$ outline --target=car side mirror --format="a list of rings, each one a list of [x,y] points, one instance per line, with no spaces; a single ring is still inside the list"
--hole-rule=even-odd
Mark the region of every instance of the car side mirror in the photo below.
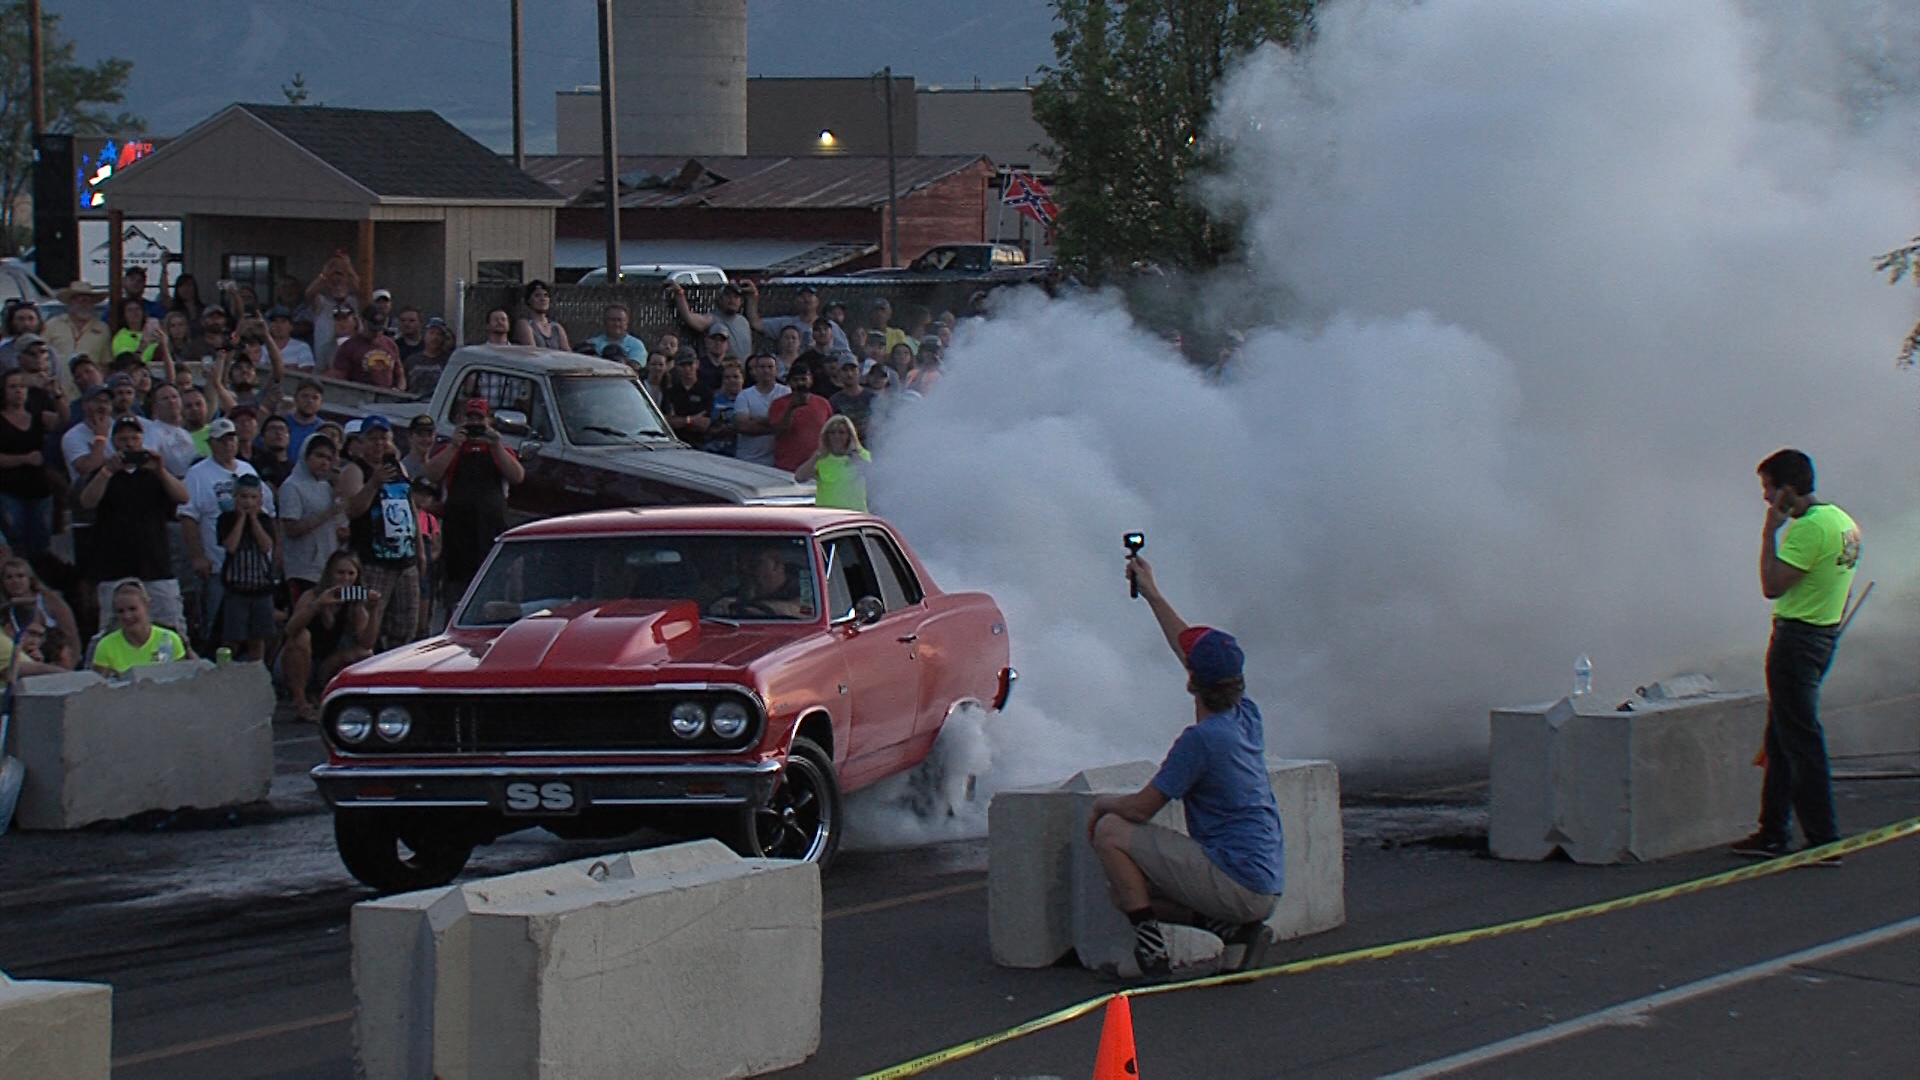
[[[857,601],[854,608],[856,624],[861,626],[870,625],[878,621],[885,613],[884,603],[878,597],[870,596],[864,596]]]
[[[494,413],[494,426],[501,434],[516,437],[525,437],[532,434],[528,417],[524,412],[504,409]]]

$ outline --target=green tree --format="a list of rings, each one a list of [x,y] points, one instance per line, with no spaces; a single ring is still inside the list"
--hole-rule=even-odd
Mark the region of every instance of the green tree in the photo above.
[[[1883,254],[1876,259],[1875,269],[1887,273],[1889,284],[1897,284],[1903,279],[1911,279],[1916,286],[1920,286],[1920,236],[1916,236],[1908,245]],[[1920,323],[1917,323],[1904,342],[1897,357],[1897,363],[1908,368],[1920,365]]]
[[[76,62],[74,44],[59,33],[59,16],[43,15],[41,31],[47,131],[54,133],[130,135],[142,131],[143,121],[127,113],[109,111],[123,102],[132,62],[114,57],[89,65]],[[30,224],[17,219],[32,177],[32,141],[30,87],[29,14],[26,0],[9,0],[0,6],[0,252],[16,253],[30,232]]]
[[[1218,164],[1218,151],[1203,138],[1219,79],[1236,60],[1265,41],[1292,47],[1310,32],[1314,0],[1053,0],[1060,27],[1053,36],[1057,65],[1047,68],[1034,94],[1033,115],[1055,144],[1055,190],[1062,210],[1055,245],[1061,260],[1099,281],[1142,261],[1194,270],[1216,266],[1231,252],[1238,238],[1234,223],[1213,220],[1195,200],[1191,179]]]

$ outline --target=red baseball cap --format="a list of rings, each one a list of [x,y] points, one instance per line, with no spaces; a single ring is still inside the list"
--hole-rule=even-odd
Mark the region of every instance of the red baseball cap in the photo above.
[[[485,398],[473,397],[465,401],[464,412],[475,412],[485,415],[489,414],[489,405]]]
[[[1209,684],[1240,677],[1243,671],[1244,655],[1233,636],[1222,631],[1207,626],[1190,626],[1179,634],[1178,641],[1188,669],[1198,683]]]

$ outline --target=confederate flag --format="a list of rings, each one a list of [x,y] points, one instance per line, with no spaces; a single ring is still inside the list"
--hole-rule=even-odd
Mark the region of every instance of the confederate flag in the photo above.
[[[1059,211],[1045,186],[1028,172],[1015,171],[1010,173],[1003,203],[1047,228],[1051,229],[1056,223]]]

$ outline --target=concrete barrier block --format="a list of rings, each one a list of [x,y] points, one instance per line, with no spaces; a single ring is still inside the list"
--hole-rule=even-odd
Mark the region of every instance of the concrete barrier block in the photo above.
[[[1070,950],[1089,968],[1118,967],[1131,952],[1132,930],[1108,898],[1104,872],[1086,838],[1086,821],[1095,796],[1139,791],[1157,771],[1155,763],[1143,761],[1085,771],[1054,787],[996,793],[989,811],[989,936],[995,962],[1009,967],[1051,966]],[[1344,922],[1344,848],[1336,769],[1332,762],[1270,759],[1267,767],[1282,820],[1287,884],[1269,924],[1278,938],[1293,938],[1339,926]],[[1186,825],[1181,804],[1174,800],[1153,821],[1183,833]]]
[[[634,853],[591,858],[451,887],[363,902],[353,912],[356,1050],[361,1074],[371,1080],[466,1080],[477,1077],[596,1076],[732,1076],[797,1063],[817,1048],[819,1027],[820,907],[817,870],[810,865],[743,859],[713,840]],[[476,938],[476,929],[497,915],[493,937]]]
[[[274,772],[271,725],[274,697],[268,672],[259,664],[212,665],[199,661],[134,669],[141,674],[132,680],[105,680],[87,672],[24,679],[15,697],[12,742],[27,772],[15,818],[23,829],[69,829],[148,811],[229,806],[266,799]]]
[[[38,1080],[107,1080],[111,1072],[111,987],[103,984],[44,981],[14,981],[0,974],[0,1075]]]
[[[662,1079],[750,1076],[801,1063],[819,1047],[822,966],[820,881],[814,864],[738,859],[664,872],[633,855],[632,878],[604,881],[599,889],[498,904],[470,915],[471,1025],[475,1035],[468,1061],[473,1080],[524,1078],[610,1080],[644,1074]]]
[[[1034,968],[1053,965],[1074,948],[1076,862],[1093,857],[1084,835],[1092,800],[1099,794],[1136,791],[1150,780],[1156,767],[1152,762],[1140,761],[1082,771],[1058,785],[996,792],[989,805],[989,939],[995,962],[1004,966]]]
[[[1268,924],[1277,940],[1293,939],[1344,925],[1344,832],[1340,806],[1338,767],[1332,761],[1270,758],[1267,763],[1270,783],[1281,818],[1285,848],[1283,893]]]
[[[1751,693],[1711,693],[1673,699],[1636,701],[1634,710],[1622,713],[1590,696],[1491,712],[1489,848],[1498,859],[1540,860],[1561,849],[1578,863],[1599,864],[1649,860],[1732,842],[1749,833],[1757,811],[1762,771],[1750,763],[1765,734],[1765,695]]]

